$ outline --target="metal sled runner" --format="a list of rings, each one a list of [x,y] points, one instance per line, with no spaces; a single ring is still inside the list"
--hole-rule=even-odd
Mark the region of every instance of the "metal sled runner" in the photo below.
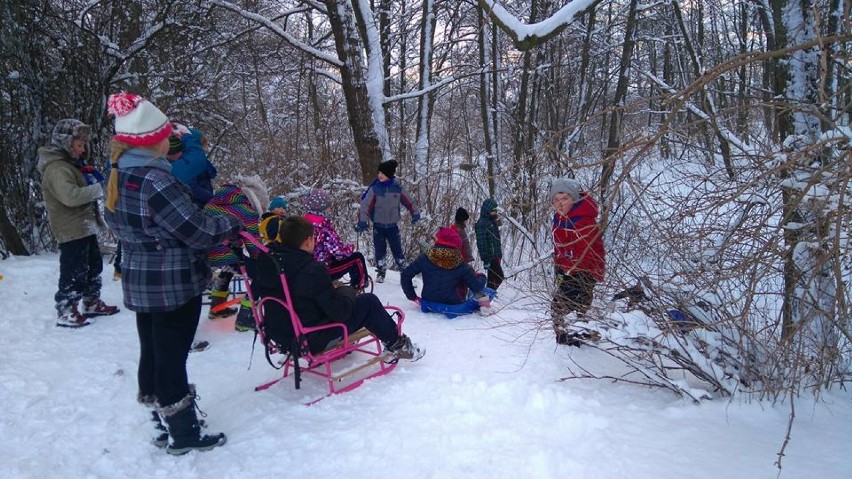
[[[267,248],[245,231],[241,235],[245,243],[250,243],[256,251],[250,256],[246,254],[241,245],[233,247],[239,259],[239,268],[246,283],[246,293],[250,299],[257,335],[265,349],[266,359],[275,367],[271,355],[284,354],[286,358],[281,362],[282,376],[274,380],[256,387],[256,391],[265,390],[293,373],[296,390],[300,388],[303,372],[324,378],[328,387],[328,394],[312,401],[308,405],[315,403],[330,395],[343,393],[355,389],[368,379],[387,374],[396,367],[395,362],[385,363],[382,342],[368,330],[349,331],[344,323],[334,322],[312,327],[304,326],[295,309],[286,276],[281,273],[276,260]],[[309,333],[331,332],[340,339],[319,352],[312,352],[308,339]],[[269,318],[274,315],[278,325],[287,324],[286,336],[291,338],[290,344],[281,344],[269,335]],[[384,306],[395,320],[397,329],[400,333],[405,314],[400,308],[393,306]],[[277,334],[279,340],[283,335]],[[346,361],[338,361],[346,357]]]

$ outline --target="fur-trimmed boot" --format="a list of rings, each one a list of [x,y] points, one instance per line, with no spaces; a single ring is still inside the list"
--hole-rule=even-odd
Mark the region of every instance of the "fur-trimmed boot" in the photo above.
[[[226,437],[224,433],[212,434],[213,435],[202,434],[202,429],[196,415],[194,395],[188,395],[177,403],[159,408],[158,412],[165,420],[168,425],[169,439],[166,452],[173,455],[181,455],[194,450],[207,451],[226,443]]]
[[[156,396],[152,395],[144,395],[140,392],[137,396],[138,402],[151,410],[151,420],[154,424],[154,434],[151,439],[152,444],[159,448],[165,448],[168,443],[168,431],[161,418],[157,410]]]

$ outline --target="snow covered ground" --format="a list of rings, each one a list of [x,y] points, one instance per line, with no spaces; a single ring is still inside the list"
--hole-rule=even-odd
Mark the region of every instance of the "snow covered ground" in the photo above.
[[[603,354],[590,348],[555,347],[551,334],[527,332],[542,306],[510,304],[512,282],[501,288],[500,313],[487,319],[472,315],[452,321],[421,313],[403,297],[394,272],[375,290],[383,301],[406,309],[406,332],[429,351],[420,362],[400,365],[392,374],[369,381],[356,390],[306,407],[302,403],[323,393],[325,386],[309,376],[297,392],[288,378],[265,392],[253,392],[253,387],[277,376],[258,349],[251,355],[253,334],[232,331],[233,320],[202,321],[197,338],[211,341],[211,349],[189,356],[189,375],[197,387],[211,430],[227,432],[228,444],[209,452],[172,457],[148,443],[151,431],[147,411],[135,403],[137,347],[134,315],[127,310],[77,331],[54,327],[53,299],[58,273],[57,255],[0,260],[0,416],[0,478],[66,477],[71,478],[315,477],[484,478],[776,478],[774,462],[785,436],[790,405],[749,404],[720,400],[691,404],[662,391],[600,381],[559,381],[575,363],[596,369],[612,367]],[[852,477],[852,392],[836,391],[819,403],[803,398],[795,403],[796,418],[780,477],[795,478],[846,479]],[[112,268],[104,268],[104,300],[121,305],[120,284],[111,280]]]

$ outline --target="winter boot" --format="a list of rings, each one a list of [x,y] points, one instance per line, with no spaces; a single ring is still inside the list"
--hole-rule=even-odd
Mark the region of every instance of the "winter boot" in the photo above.
[[[145,407],[150,408],[151,416],[151,420],[154,424],[154,434],[151,439],[152,444],[159,448],[165,448],[168,443],[168,431],[156,409],[156,397],[152,395],[144,395],[140,392],[137,396],[137,401]]]
[[[69,306],[65,311],[59,313],[56,326],[70,328],[78,328],[90,325],[91,323],[88,318],[80,314],[76,304]]]
[[[234,329],[241,332],[248,331],[252,331],[256,329],[256,325],[251,308],[251,303],[247,298],[243,298],[240,303],[240,307],[235,322]]]
[[[425,349],[412,342],[408,336],[403,334],[399,338],[394,344],[386,347],[384,362],[389,363],[394,363],[401,359],[413,362],[422,358],[425,354]]]
[[[385,274],[387,273],[383,270],[377,270],[376,282],[379,283],[384,283],[385,279]]]
[[[163,423],[159,414],[156,410],[151,411],[153,423],[154,421],[155,435],[151,440],[152,444],[161,449],[167,447],[169,437],[168,430]]]
[[[225,444],[227,439],[224,433],[212,434],[213,435],[202,434],[202,429],[197,418],[193,396],[188,395],[177,403],[160,408],[159,412],[168,424],[169,438],[166,448],[166,452],[172,455],[182,455],[194,450],[207,451]]]
[[[236,308],[232,308],[230,307],[214,312],[215,308],[227,301],[228,291],[210,291],[210,310],[208,313],[208,319],[214,320],[218,319],[227,318],[235,315],[237,312]]]
[[[99,316],[107,316],[116,314],[120,311],[118,307],[105,304],[101,299],[97,298],[94,299],[88,298],[83,300],[83,308],[82,315],[88,318]]]

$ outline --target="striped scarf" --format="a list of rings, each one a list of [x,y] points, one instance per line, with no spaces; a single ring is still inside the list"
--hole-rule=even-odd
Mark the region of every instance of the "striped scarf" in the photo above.
[[[217,215],[227,214],[235,217],[243,223],[246,230],[255,237],[260,238],[259,231],[259,213],[255,211],[248,198],[239,186],[228,184],[215,189],[212,199],[205,205],[204,210]],[[212,267],[220,268],[235,265],[237,258],[228,246],[220,244],[211,248],[208,252],[208,258]],[[250,244],[246,246],[252,258],[256,254],[255,247]]]

